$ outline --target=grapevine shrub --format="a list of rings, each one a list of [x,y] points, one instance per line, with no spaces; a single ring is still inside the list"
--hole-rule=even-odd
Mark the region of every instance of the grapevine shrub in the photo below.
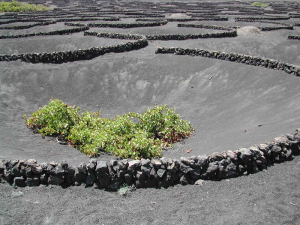
[[[188,121],[180,119],[180,116],[172,109],[165,105],[161,106],[156,105],[152,108],[147,109],[147,111],[141,114],[132,112],[121,116],[117,116],[113,119],[102,118],[100,112],[90,112],[86,111],[79,115],[80,108],[75,106],[69,106],[60,100],[50,100],[49,104],[32,113],[31,117],[27,119],[25,115],[26,125],[34,131],[49,136],[59,136],[66,140],[68,144],[77,148],[84,153],[90,156],[97,156],[103,151],[114,155],[121,158],[131,158],[136,159],[158,157],[162,156],[162,149],[191,135],[194,131],[192,126]]]
[[[8,2],[2,1],[0,3],[0,12],[30,12],[41,11],[45,11],[50,10],[50,8],[40,4],[33,4],[18,2],[13,0],[12,2]]]

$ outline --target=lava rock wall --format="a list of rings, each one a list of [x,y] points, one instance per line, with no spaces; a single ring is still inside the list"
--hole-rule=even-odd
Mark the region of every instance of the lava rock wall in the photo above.
[[[88,163],[82,163],[76,167],[71,166],[66,162],[57,163],[53,162],[39,164],[35,159],[25,160],[3,160],[0,164],[0,182],[7,182],[14,186],[18,187],[48,185],[60,185],[65,187],[76,185],[95,186],[93,187],[109,190],[115,190],[124,185],[133,186],[138,188],[163,187],[168,187],[179,183],[183,185],[197,183],[202,180],[221,180],[259,172],[276,163],[292,160],[295,156],[300,154],[300,129],[297,129],[294,135],[289,134],[285,136],[275,138],[272,142],[255,146],[248,148],[241,148],[234,151],[228,150],[220,153],[216,152],[208,156],[204,155],[187,157],[182,157],[179,159],[172,159],[168,158],[132,160],[127,159],[119,160],[102,161],[96,158],[92,158]]]

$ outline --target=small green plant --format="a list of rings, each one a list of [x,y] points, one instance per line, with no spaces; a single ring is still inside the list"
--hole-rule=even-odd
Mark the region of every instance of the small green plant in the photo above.
[[[192,125],[187,121],[181,119],[174,109],[171,109],[165,105],[161,106],[154,106],[142,114],[136,113],[130,113],[117,116],[113,119],[102,118],[100,112],[91,112],[85,111],[80,116],[80,107],[70,106],[60,100],[50,100],[50,103],[33,113],[28,120],[24,114],[27,126],[36,132],[50,136],[58,136],[63,137],[70,145],[79,149],[84,153],[90,156],[97,156],[102,151],[108,152],[122,158],[131,158],[135,159],[161,156],[162,149],[191,135],[194,131]]]
[[[40,4],[33,4],[18,2],[13,0],[12,2],[7,2],[1,1],[0,4],[0,12],[27,12],[42,11],[46,11],[52,9],[50,8]]]
[[[270,5],[260,2],[255,2],[250,5],[252,6],[264,8],[268,7]]]

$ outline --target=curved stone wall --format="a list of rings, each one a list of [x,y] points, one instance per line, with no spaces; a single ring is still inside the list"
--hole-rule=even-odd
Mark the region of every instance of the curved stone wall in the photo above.
[[[127,34],[111,33],[103,33],[91,32],[85,31],[84,34],[86,36],[95,36],[103,38],[120,39],[136,40],[141,39],[145,36],[134,34]]]
[[[289,160],[300,154],[300,129],[297,129],[294,135],[288,135],[276,138],[272,142],[255,146],[248,148],[241,148],[234,151],[228,150],[220,153],[216,152],[208,156],[204,155],[187,157],[182,157],[179,159],[172,159],[168,158],[132,160],[111,160],[108,162],[93,158],[87,163],[82,163],[78,166],[72,167],[66,162],[56,163],[54,162],[38,164],[36,160],[32,159],[26,160],[3,160],[0,164],[0,181],[3,180],[16,187],[47,185],[60,185],[66,187],[74,185],[84,185],[109,190],[115,190],[124,185],[133,185],[138,188],[163,187],[168,187],[180,183],[183,185],[190,184],[194,184],[203,180],[217,180],[226,179],[258,172],[263,170],[275,163],[280,163]]]
[[[288,39],[299,40],[300,40],[300,36],[288,36]]]
[[[226,27],[214,25],[210,25],[194,24],[179,24],[176,26],[180,27],[184,27],[199,28],[209,29],[218,30],[225,30],[229,31],[233,29],[230,27]]]
[[[75,61],[82,60],[89,60],[96,57],[109,53],[115,53],[131,51],[140,49],[146,47],[148,44],[147,40],[144,38],[134,42],[130,42],[123,44],[113,46],[101,47],[94,47],[89,49],[63,52],[43,53],[22,54],[16,55],[13,54],[9,55],[0,55],[0,61],[12,61],[21,60],[26,62],[35,63],[62,63]]]
[[[57,23],[54,21],[50,21],[48,22],[42,22],[26,25],[14,26],[10,26],[0,27],[0,30],[5,30],[9,29],[13,30],[26,29],[31,28],[37,26],[45,26]]]
[[[111,24],[107,23],[101,24],[103,23],[90,23],[86,26],[91,27],[96,27],[107,28],[105,27],[114,28],[129,28],[146,27],[150,27],[166,25],[167,23],[167,21],[157,21],[159,22],[143,23],[121,23],[123,24],[113,23]]]
[[[68,35],[68,34],[81,32],[90,29],[87,27],[78,27],[76,28],[68,29],[53,31],[49,32],[45,32],[33,33],[27,34],[9,35],[2,35],[1,34],[0,39],[6,39],[19,38],[23,38],[37,36],[57,35]]]
[[[249,20],[253,20],[257,21],[262,20],[288,20],[291,18],[288,16],[275,16],[273,17],[263,16],[261,17],[237,17],[234,19],[238,21]]]
[[[160,47],[156,50],[156,54],[171,54],[182,55],[199,56],[217,59],[229,61],[238,63],[242,63],[255,66],[263,66],[263,67],[272,69],[281,70],[285,71],[286,73],[293,74],[297,76],[300,76],[300,67],[283,62],[271,59],[266,59],[255,56],[243,55],[241,54],[229,53],[213,51],[198,49],[189,49],[177,48],[173,47],[173,48]]]

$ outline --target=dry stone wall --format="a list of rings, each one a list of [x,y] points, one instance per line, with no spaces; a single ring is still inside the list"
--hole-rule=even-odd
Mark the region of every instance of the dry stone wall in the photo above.
[[[146,47],[148,44],[147,40],[144,38],[133,42],[130,42],[123,44],[113,46],[101,47],[94,47],[89,49],[72,51],[59,52],[47,53],[38,53],[13,55],[0,55],[0,61],[14,61],[19,60],[32,63],[62,63],[75,61],[82,60],[89,60],[96,57],[109,53],[115,53],[131,51],[140,49]]]
[[[300,67],[283,62],[277,61],[277,60],[261,58],[256,56],[245,55],[232,53],[221,52],[199,49],[190,49],[178,48],[174,47],[172,48],[160,47],[156,50],[156,54],[170,54],[183,55],[198,56],[211,58],[229,61],[238,63],[242,63],[255,66],[261,66],[266,68],[285,71],[286,73],[293,74],[297,76],[300,76]]]
[[[296,40],[300,40],[300,36],[288,36],[288,39]]]
[[[1,34],[0,39],[6,39],[19,38],[23,38],[37,36],[57,35],[69,35],[69,34],[81,32],[89,29],[89,28],[85,26],[86,27],[80,27],[68,29],[58,30],[57,31],[45,32],[31,33],[27,34],[9,35],[2,35]]]
[[[208,156],[204,155],[187,157],[182,157],[178,159],[165,158],[133,160],[128,159],[118,160],[113,159],[108,162],[93,157],[88,163],[82,163],[77,166],[72,166],[65,162],[58,163],[54,162],[44,163],[38,163],[35,159],[23,160],[4,160],[0,162],[0,182],[7,182],[16,187],[47,185],[60,185],[66,187],[74,185],[82,185],[109,190],[115,190],[124,185],[133,186],[140,188],[147,188],[154,187],[158,188],[171,186],[179,183],[183,185],[197,183],[202,180],[221,180],[259,172],[274,164],[290,160],[300,154],[300,129],[297,129],[294,135],[289,134],[281,137],[275,138],[272,142],[258,145],[247,148],[243,148],[233,151],[229,150],[220,153],[216,152]]]
[[[6,29],[14,30],[27,29],[37,26],[45,26],[57,23],[54,21],[50,21],[48,22],[42,22],[26,25],[14,26],[10,26],[0,27],[0,30],[8,30]]]

